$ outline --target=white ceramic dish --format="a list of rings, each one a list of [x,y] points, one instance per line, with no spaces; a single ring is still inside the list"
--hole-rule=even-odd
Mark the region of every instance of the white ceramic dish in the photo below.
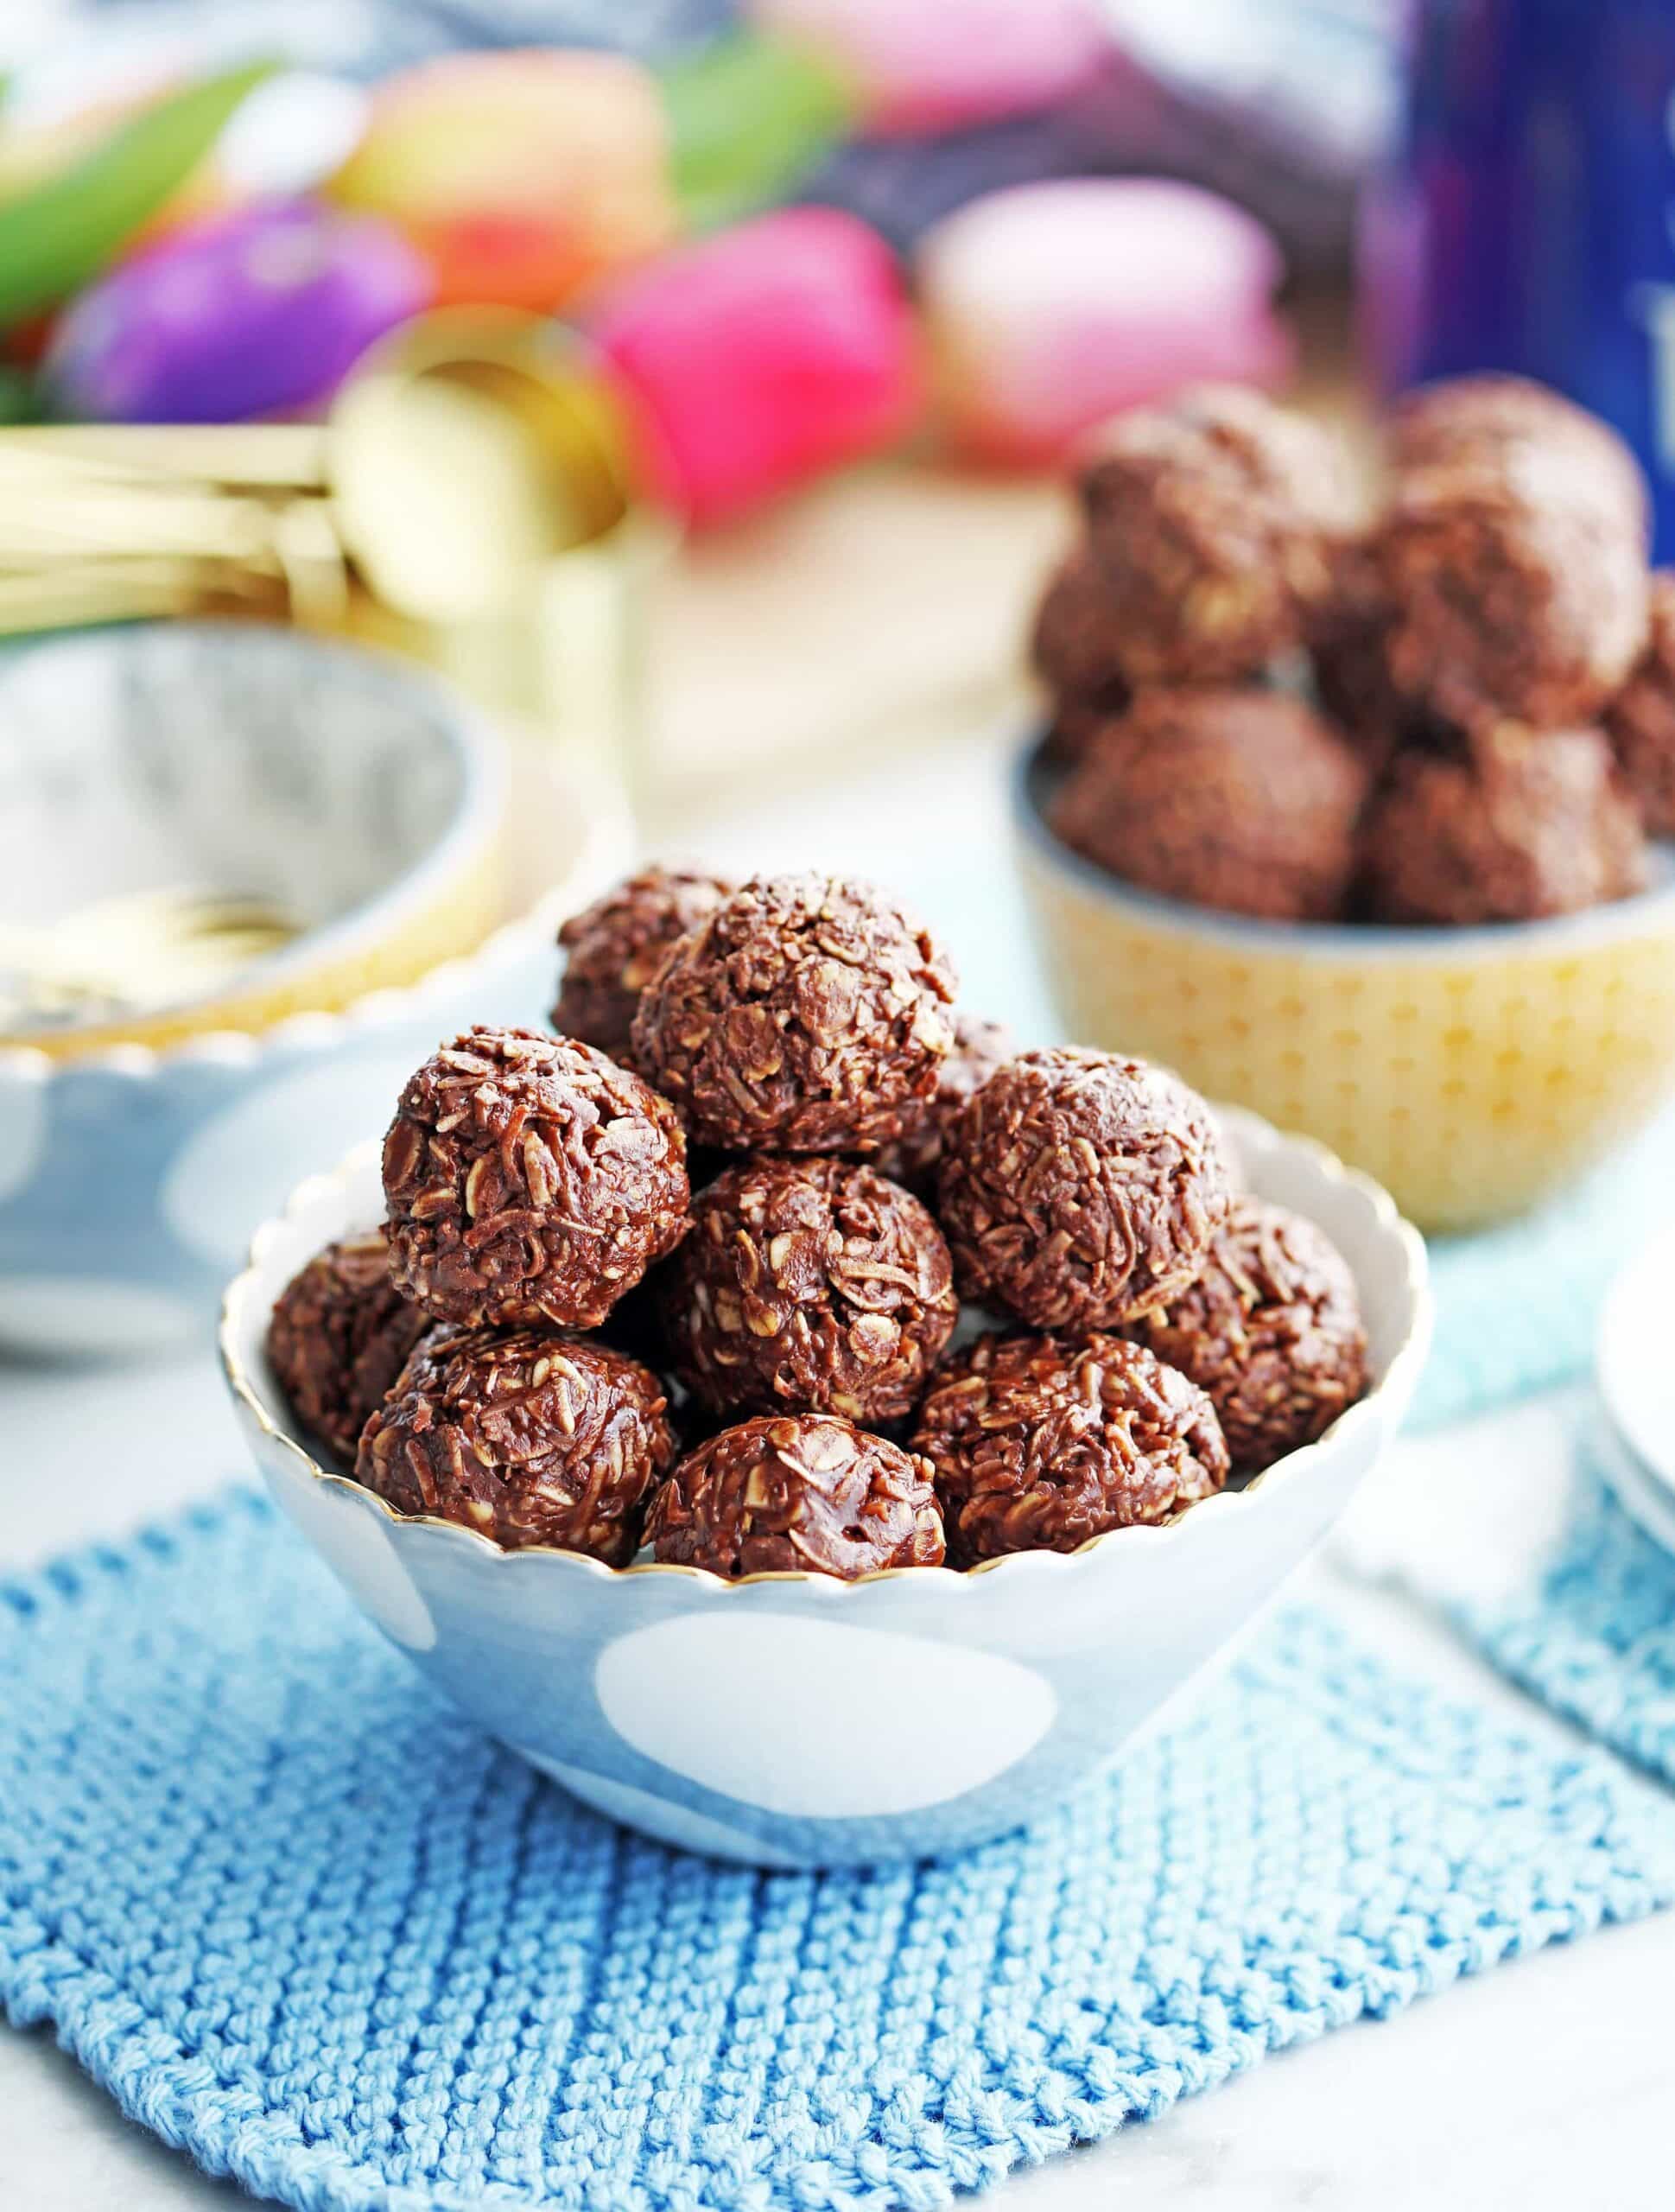
[[[374,1495],[317,1464],[296,1437],[264,1359],[265,1329],[276,1295],[309,1254],[381,1213],[378,1159],[371,1148],[298,1189],[284,1215],[264,1226],[224,1306],[221,1352],[238,1414],[270,1491],[371,1618],[481,1726],[591,1805],[667,1841],[767,1866],[868,1862],[960,1848],[1028,1821],[1118,1753],[1257,1618],[1330,1528],[1399,1423],[1423,1362],[1431,1325],[1424,1245],[1381,1191],[1317,1147],[1235,1110],[1226,1117],[1251,1186],[1319,1222],[1354,1268],[1367,1314],[1374,1387],[1316,1444],[1288,1457],[1241,1491],[1207,1500],[1168,1526],[1112,1532],[1071,1554],[1018,1554],[971,1573],[897,1569],[848,1585],[811,1574],[757,1576],[730,1585],[704,1572],[644,1562],[617,1571],[569,1552],[507,1552],[455,1523],[396,1517]]]
[[[290,974],[353,960],[363,949],[395,938],[491,844],[504,804],[499,747],[451,693],[380,655],[259,623],[199,621],[136,625],[55,634],[0,654],[0,919],[39,926],[99,902],[187,883],[253,897],[294,918],[300,934],[260,963],[260,988],[274,993]]]
[[[1675,1263],[1675,1233],[1663,1233],[1640,1249],[1615,1277],[1601,1312],[1596,1342],[1596,1387],[1608,1418],[1638,1464],[1644,1481],[1660,1489],[1667,1511],[1675,1517],[1675,1363],[1668,1339],[1669,1285]]]
[[[93,632],[0,661],[0,740],[18,741],[20,701],[48,737],[65,703],[96,710],[116,760],[137,725],[155,774],[138,814],[118,790],[110,819],[86,820],[91,846],[120,856],[120,822],[133,815],[153,842],[174,838],[170,868],[195,851],[237,864],[244,887],[312,900],[321,925],[276,964],[327,948],[337,978],[390,971],[344,940],[356,931],[428,947],[411,897],[465,856],[504,926],[441,941],[478,945],[460,959],[421,951],[399,988],[352,984],[337,998],[309,995],[314,968],[276,986],[280,1004],[335,1007],[203,1031],[163,1046],[124,1041],[67,1059],[27,1045],[0,1046],[0,1346],[36,1356],[138,1354],[209,1338],[227,1274],[239,1265],[252,1231],[312,1166],[383,1128],[404,1077],[444,1037],[474,1020],[539,1023],[552,999],[556,923],[622,870],[633,848],[625,802],[541,753],[508,751],[453,692],[408,664],[280,631],[216,624]],[[387,823],[409,805],[403,765],[419,758],[427,795],[402,837],[403,866],[356,902],[353,893]],[[56,664],[75,677],[61,698],[41,677]],[[92,810],[91,777],[76,775],[74,806]],[[232,732],[244,733],[245,780],[238,784]],[[181,750],[170,715],[197,734]],[[204,759],[209,804],[191,763]]]
[[[1613,1422],[1608,1408],[1602,1402],[1599,1421],[1590,1433],[1590,1453],[1596,1471],[1630,1516],[1653,1541],[1675,1556],[1675,1492],[1637,1454]]]

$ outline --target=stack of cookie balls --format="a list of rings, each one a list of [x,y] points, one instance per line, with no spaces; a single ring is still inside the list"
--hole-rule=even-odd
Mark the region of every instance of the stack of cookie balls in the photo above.
[[[1126,882],[1182,903],[1277,920],[1460,925],[1529,920],[1625,897],[1645,887],[1648,838],[1675,836],[1675,575],[1649,573],[1647,498],[1635,461],[1613,430],[1554,393],[1513,377],[1478,376],[1431,385],[1399,405],[1386,425],[1386,490],[1374,516],[1356,516],[1343,457],[1326,431],[1251,392],[1209,387],[1120,419],[1088,452],[1075,481],[1082,538],[1047,588],[1036,618],[1032,658],[1050,696],[1049,825],[1063,842]]]
[[[384,1229],[316,1255],[276,1303],[268,1357],[301,1426],[397,1512],[454,1521],[507,1548],[541,1544],[624,1566],[638,1553],[725,1576],[805,1570],[845,1578],[916,1565],[968,1567],[1025,1548],[1069,1550],[1110,1529],[1164,1520],[1317,1437],[1365,1389],[1366,1345],[1349,1269],[1311,1224],[1236,1192],[1215,1121],[1196,1095],[1155,1067],[1068,1048],[1016,1053],[996,1025],[961,1014],[946,953],[898,902],[870,886],[809,875],[722,880],[653,868],[567,923],[556,1035],[480,1027],[442,1046],[406,1084],[384,1147]],[[711,1163],[695,1194],[689,1158]]]

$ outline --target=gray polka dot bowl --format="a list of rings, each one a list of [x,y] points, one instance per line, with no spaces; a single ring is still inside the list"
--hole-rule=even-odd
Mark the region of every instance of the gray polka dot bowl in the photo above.
[[[645,1559],[618,1570],[570,1552],[508,1550],[454,1522],[397,1516],[376,1496],[310,1457],[268,1369],[263,1338],[276,1296],[308,1256],[330,1240],[373,1225],[382,1211],[378,1156],[371,1147],[296,1191],[286,1212],[263,1228],[224,1306],[220,1351],[238,1414],[270,1491],[371,1619],[483,1728],[588,1804],[668,1842],[768,1867],[868,1863],[958,1849],[1028,1821],[1133,1741],[1250,1627],[1330,1528],[1399,1423],[1423,1361],[1431,1325],[1424,1245],[1380,1190],[1317,1147],[1234,1110],[1225,1117],[1251,1188],[1317,1221],[1355,1269],[1367,1321],[1374,1387],[1323,1436],[1247,1485],[1193,1506],[1170,1524],[1110,1532],[1071,1554],[1019,1554],[964,1574],[944,1568],[892,1570],[849,1584],[808,1573],[756,1575],[736,1582]]]
[[[314,1163],[382,1128],[403,1077],[444,1037],[473,1019],[536,1019],[551,995],[557,918],[602,887],[628,856],[630,832],[623,804],[540,756],[505,743],[454,693],[406,663],[277,627],[207,621],[89,631],[32,643],[0,655],[0,921],[27,925],[183,882],[255,897],[298,918],[299,934],[210,992],[91,1025],[29,1026],[0,1037],[0,1348],[32,1356],[136,1355],[209,1339],[224,1285],[259,1223]]]

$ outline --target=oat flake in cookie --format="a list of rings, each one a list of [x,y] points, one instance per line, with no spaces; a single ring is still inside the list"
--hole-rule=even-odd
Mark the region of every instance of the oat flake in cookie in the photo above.
[[[942,1526],[926,1461],[833,1416],[777,1416],[755,1419],[723,1430],[684,1458],[657,1494],[645,1528],[658,1561],[703,1568],[729,1579],[765,1572],[809,1571],[848,1580],[885,1568],[940,1566],[945,1555]]]
[[[950,1563],[960,1567],[1025,1550],[1069,1551],[1109,1529],[1159,1522],[1222,1488],[1229,1456],[1213,1406],[1204,1390],[1139,1344],[1099,1332],[1085,1337],[983,1335],[944,1364],[922,1406],[911,1444],[931,1462],[944,1517]]]
[[[587,1044],[479,1025],[442,1047],[408,1081],[384,1147],[384,1169],[393,1274],[400,1287],[438,1318],[462,1325],[550,1323],[587,1329],[600,1325],[618,1300],[686,1233],[689,1193],[683,1135],[677,1113],[638,1077]]]
[[[1171,1300],[1194,1279],[1228,1209],[1231,1180],[1219,1136],[1204,1102],[1171,1075],[1144,1063],[1078,1048],[1055,1048],[1024,1053],[990,1077],[949,1123],[939,1179],[939,1217],[954,1254],[958,1287],[976,1302],[996,1303],[1039,1329],[1113,1328]]]
[[[1355,1280],[1342,1255],[1313,1223],[1266,1201],[1238,1197],[1197,1281],[1164,1311],[1150,1316],[1134,1328],[1135,1338],[1202,1389],[1216,1408],[1235,1477],[1253,1474],[1317,1437],[1366,1390],[1366,1345]]]
[[[621,1059],[628,1054],[632,1019],[645,984],[669,946],[731,893],[733,884],[707,873],[653,866],[626,880],[562,925],[558,938],[568,955],[552,1020],[555,1028]]]
[[[380,1230],[367,1236],[330,1244],[308,1262],[275,1301],[265,1345],[272,1372],[298,1421],[345,1466],[352,1465],[360,1431],[397,1378],[431,1317],[402,1294],[391,1280],[385,1234]]]
[[[364,1431],[356,1465],[356,1478],[401,1514],[450,1519],[510,1548],[536,1545],[581,1552],[614,1566],[625,1565],[638,1547],[645,1501],[674,1459],[676,1446],[662,1386],[646,1368],[598,1344],[539,1331],[455,1330],[441,1324],[422,1338],[388,1399]]]
[[[701,1407],[714,1413],[775,1411],[834,1412],[866,1425],[902,1419],[911,1412],[958,1317],[949,1248],[930,1214],[916,1198],[867,1166],[826,1158],[790,1160],[764,1157],[726,1170],[694,1201],[692,1233],[656,1281],[666,1339],[677,1377]]]
[[[752,880],[670,949],[643,995],[632,1032],[635,1062],[687,1117],[693,1141],[726,1149],[815,1153],[872,1150],[899,1135],[910,1103],[930,1095],[953,1043],[954,971],[936,940],[887,895],[865,884],[807,874]]]

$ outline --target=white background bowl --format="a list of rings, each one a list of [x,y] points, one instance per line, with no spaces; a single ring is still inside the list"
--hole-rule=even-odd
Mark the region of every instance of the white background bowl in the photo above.
[[[46,925],[95,901],[185,884],[251,895],[295,918],[300,936],[263,963],[263,982],[288,969],[341,958],[421,910],[492,838],[504,804],[498,749],[454,695],[381,655],[263,624],[208,621],[148,624],[54,635],[0,654],[0,919]]]
[[[353,857],[378,842],[378,782],[389,782],[404,721],[424,756],[460,762],[453,830],[407,873],[303,941],[299,954],[363,927],[396,925],[392,909],[461,842],[475,835],[486,854],[496,827],[473,817],[504,805],[504,925],[471,955],[436,967],[409,988],[373,991],[337,1013],[302,1013],[255,1031],[209,1031],[164,1049],[124,1044],[63,1060],[27,1046],[0,1046],[0,1345],[37,1356],[141,1353],[208,1339],[227,1275],[241,1263],[253,1229],[313,1166],[385,1128],[404,1077],[444,1039],[475,1020],[539,1024],[551,1003],[557,974],[556,925],[619,872],[631,852],[631,830],[622,798],[536,751],[502,748],[473,709],[432,678],[400,663],[280,631],[223,624],[186,626],[183,638],[139,630],[74,641],[96,656],[77,680],[121,717],[123,677],[149,671],[152,717],[211,686],[205,659],[215,668],[216,715],[198,726],[198,751],[213,750],[221,724],[266,734],[256,781],[272,780],[275,802],[251,829],[282,845],[306,842],[312,808],[337,825],[337,857],[276,853],[255,889],[312,884],[327,904],[353,883]],[[172,753],[162,788],[179,787],[178,828],[208,836],[189,765]],[[225,804],[225,765],[203,771]],[[14,664],[44,669],[53,658],[43,646]],[[358,747],[371,715],[378,744]],[[370,785],[346,763],[359,757]]]
[[[371,1492],[320,1467],[300,1442],[264,1359],[265,1330],[276,1294],[320,1246],[381,1217],[378,1160],[371,1147],[298,1190],[284,1216],[263,1227],[225,1306],[221,1352],[240,1420],[272,1494],[371,1618],[481,1726],[589,1804],[667,1841],[768,1866],[866,1862],[959,1848],[1028,1821],[1114,1756],[1256,1618],[1331,1526],[1400,1421],[1423,1360],[1431,1321],[1423,1244],[1380,1191],[1314,1146],[1235,1111],[1225,1119],[1251,1188],[1317,1221],[1354,1268],[1367,1322],[1374,1388],[1317,1443],[1286,1458],[1245,1489],[1204,1501],[1167,1526],[1113,1531],[1073,1553],[1017,1554],[972,1571],[897,1569],[850,1585],[811,1574],[754,1576],[732,1585],[704,1572],[642,1562],[617,1571],[572,1553],[507,1551],[454,1523],[397,1517]]]

